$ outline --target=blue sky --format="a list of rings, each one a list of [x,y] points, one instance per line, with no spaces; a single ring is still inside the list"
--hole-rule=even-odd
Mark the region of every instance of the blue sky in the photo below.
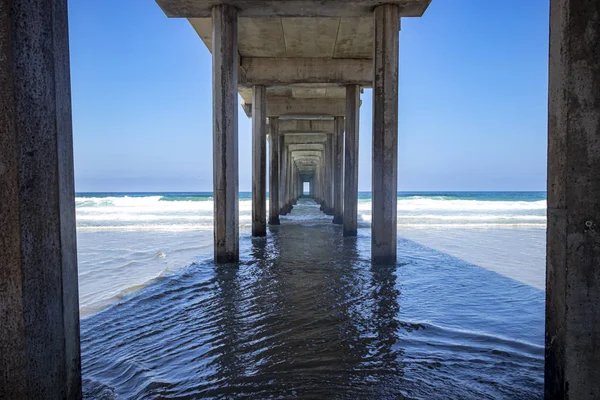
[[[548,0],[433,0],[424,18],[403,20],[400,41],[399,130],[398,176],[399,190],[545,190],[546,170],[548,26]],[[153,0],[87,0],[69,2],[76,191],[212,191],[212,158],[211,55],[186,20],[167,19]],[[362,96],[360,135],[359,190],[371,190],[371,91],[366,89]],[[239,109],[240,191],[251,190],[251,122]]]

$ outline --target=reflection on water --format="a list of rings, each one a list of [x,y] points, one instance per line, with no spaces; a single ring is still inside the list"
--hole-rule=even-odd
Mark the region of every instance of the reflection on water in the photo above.
[[[370,266],[368,230],[361,229],[358,238],[342,238],[341,227],[332,224],[311,201],[304,201],[265,238],[241,238],[243,259],[240,265],[218,266],[203,260],[172,276],[159,277],[156,282],[110,308],[82,321],[82,343],[85,393],[88,398],[303,398],[431,398],[450,399],[541,398],[543,361],[543,292],[406,240],[399,240],[399,264],[388,267]]]

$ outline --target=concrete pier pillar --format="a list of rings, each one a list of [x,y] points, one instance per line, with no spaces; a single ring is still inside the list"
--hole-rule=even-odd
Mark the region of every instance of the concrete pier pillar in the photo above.
[[[334,150],[333,154],[334,160],[334,180],[333,184],[334,192],[334,213],[333,224],[343,224],[343,186],[344,140],[344,117],[337,116],[334,121]]]
[[[550,0],[549,102],[548,145],[546,315],[545,399],[600,399],[600,152],[600,2],[593,0]]]
[[[76,239],[69,50],[67,0],[41,1],[12,0],[0,2],[0,289],[0,399],[81,399],[81,383],[77,258]]]
[[[374,29],[373,33],[374,45],[373,108],[373,127],[372,131],[373,141],[372,192],[372,263],[377,264],[392,264],[396,262],[397,242],[397,166],[398,124],[398,74],[399,52],[399,32],[400,28],[399,9],[397,5],[385,4],[374,8]]]
[[[328,215],[333,215],[334,207],[333,190],[334,182],[334,173],[333,168],[334,164],[333,147],[333,134],[328,134],[327,137],[325,156],[326,160],[325,161],[326,180],[325,189],[326,190],[325,197],[325,205],[323,211]]]
[[[326,148],[324,152],[323,150],[323,158],[321,161],[321,168],[319,171],[319,189],[321,201],[321,207],[324,207],[325,203],[325,171],[325,153],[327,150]]]
[[[269,179],[269,194],[270,198],[269,203],[269,219],[268,221],[269,225],[280,225],[279,212],[280,207],[279,202],[279,174],[280,170],[279,163],[279,152],[280,148],[279,141],[279,120],[276,116],[269,119],[270,127],[269,144],[270,156]]]
[[[214,250],[216,263],[239,262],[238,183],[238,149],[237,84],[238,80],[237,17],[237,11],[234,7],[227,5],[218,5],[212,8],[213,86],[213,159],[214,193]]]
[[[287,183],[286,206],[286,211],[287,213],[291,212],[292,208],[293,196],[293,178],[294,176],[293,161],[290,153],[288,149],[288,154],[287,158],[288,160],[287,179]]]
[[[358,181],[359,128],[360,89],[358,85],[347,85],[346,90],[345,143],[345,148],[344,189],[344,205],[343,228],[344,236],[357,236],[357,221]]]
[[[286,147],[285,142],[285,135],[281,135],[280,138],[280,199],[280,215],[286,215],[287,213],[286,204],[287,206],[287,176],[288,160],[288,156]]]
[[[253,99],[252,108],[252,236],[259,237],[266,236],[266,88],[262,85],[254,85],[252,95]]]
[[[311,194],[316,203],[318,203],[318,187],[317,189],[318,183],[318,172],[319,168],[317,163],[315,170],[311,183]]]

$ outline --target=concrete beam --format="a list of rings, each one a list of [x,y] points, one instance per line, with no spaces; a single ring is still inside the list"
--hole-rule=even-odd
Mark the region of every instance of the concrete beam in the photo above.
[[[298,116],[332,116],[344,115],[345,111],[345,99],[316,98],[312,99],[305,98],[299,99],[284,97],[267,97],[267,117]]]
[[[291,119],[281,120],[280,131],[285,134],[288,133],[307,133],[311,132],[322,133],[329,133],[333,132],[334,128],[334,123],[333,118],[329,120],[321,120],[299,119]]]
[[[383,2],[377,0],[331,0],[327,1],[307,0],[290,0],[286,1],[276,0],[229,0],[224,2],[237,9],[241,17],[366,17],[371,16],[374,8]],[[158,4],[168,17],[179,18],[196,18],[209,17],[214,6],[224,3],[223,0],[157,0]],[[386,0],[387,3],[398,5],[399,16],[408,17],[421,17],[432,0]]]
[[[289,144],[288,147],[289,151],[303,150],[320,151],[324,151],[324,145],[322,144]]]
[[[295,144],[324,144],[327,140],[327,134],[318,134],[312,135],[308,134],[304,134],[292,135],[288,134],[286,135],[282,135],[281,138],[285,138],[286,145]]]
[[[293,158],[295,158],[305,156],[307,156],[322,157],[323,153],[322,151],[301,150],[297,150],[293,151],[289,151]]]
[[[241,68],[244,74],[240,76],[240,85],[248,86],[257,84],[270,85],[285,85],[309,83],[322,83],[339,85],[354,84],[370,87],[372,83],[373,64],[371,59],[342,59],[320,58],[257,58],[243,57],[241,61]]]

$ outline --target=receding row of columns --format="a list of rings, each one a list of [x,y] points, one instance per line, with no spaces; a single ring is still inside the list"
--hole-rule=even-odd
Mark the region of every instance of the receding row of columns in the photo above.
[[[374,14],[373,132],[372,219],[372,263],[377,264],[393,264],[396,260],[397,161],[398,89],[399,37],[400,23],[398,5],[385,4],[376,8]],[[346,236],[356,235],[357,230],[358,172],[358,134],[360,90],[355,84],[346,87],[346,118],[337,115],[334,120],[334,131],[327,135],[322,158],[314,172],[315,199],[320,203],[322,211],[334,217],[332,222],[345,225],[343,231]],[[257,236],[266,236],[266,87],[254,85],[252,110],[253,118],[253,130],[252,235]],[[273,201],[279,201],[279,211],[274,204],[270,207],[272,225],[279,223],[279,214],[284,215],[290,212],[296,197],[297,176],[296,165],[291,155],[287,153],[284,135],[279,136],[276,122],[271,124],[271,136],[278,136],[271,140],[271,169],[270,192],[274,193],[279,182],[278,196],[271,196]],[[224,172],[218,181],[215,171],[215,192],[226,184],[231,191],[237,183],[237,175],[230,179],[222,179],[230,173],[229,168],[238,162],[224,163],[224,159],[237,154],[237,142],[229,139],[230,117],[234,114],[233,105],[229,116],[219,115],[220,108],[215,107],[215,134],[215,150],[220,152],[220,157],[215,157],[215,169]],[[229,213],[235,209],[227,201],[238,196],[221,194],[225,202],[220,202],[215,193],[215,252],[217,261],[232,261],[237,253],[237,243],[228,243],[232,240],[238,241],[238,231],[228,233],[224,226],[238,217]],[[236,29],[223,27],[222,31],[214,31],[222,40],[215,40],[214,60],[221,56],[222,60],[213,62],[220,75],[215,75],[215,91],[218,91],[219,78],[230,85],[223,89],[230,90],[234,82],[236,68],[222,68],[223,63],[235,60],[238,56],[223,57],[223,39],[231,37]],[[222,18],[212,25],[218,27],[226,20],[232,24],[231,14],[219,10],[229,9],[226,5],[213,8],[213,18]],[[223,78],[223,72],[230,71],[228,79]],[[234,46],[228,46],[228,51],[236,50]],[[223,142],[231,143],[231,147],[223,146]],[[227,105],[232,100],[227,96]],[[279,170],[279,180],[275,174]],[[216,94],[214,99],[221,100]]]
[[[319,155],[302,156],[301,160],[310,159],[311,175],[303,177],[298,170],[297,161],[286,145],[285,134],[279,133],[279,117],[269,117],[269,157],[270,162],[269,175],[269,186],[270,200],[268,225],[276,225],[280,223],[279,216],[289,213],[298,197],[302,195],[301,185],[305,182],[310,182],[312,195],[326,214],[333,215],[333,224],[344,224],[344,236],[355,236],[357,229],[357,208],[358,192],[357,185],[358,165],[356,161],[358,154],[357,138],[358,130],[358,109],[360,102],[358,86],[351,85],[348,89],[350,100],[348,100],[349,112],[353,117],[346,123],[343,116],[334,117],[334,131],[328,134]],[[267,223],[266,208],[266,145],[265,86],[255,86],[253,94],[253,122],[252,141],[253,145],[252,166],[253,175],[252,186],[252,236],[265,236]],[[350,171],[348,180],[344,179],[344,167]],[[351,130],[347,140],[344,132],[345,128]],[[344,154],[346,140],[351,141]],[[345,198],[344,193],[351,194]],[[348,160],[345,167],[344,159]]]

